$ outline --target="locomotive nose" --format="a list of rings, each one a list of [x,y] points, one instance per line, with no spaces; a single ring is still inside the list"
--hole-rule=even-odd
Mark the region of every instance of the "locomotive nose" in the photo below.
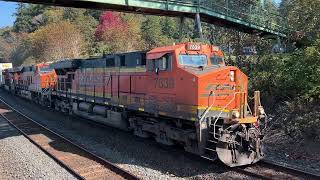
[[[216,109],[223,109],[231,113],[231,115],[238,117],[240,114],[240,110],[238,105],[238,101],[236,99],[236,92],[240,91],[247,92],[246,84],[247,86],[247,81],[246,77],[238,68],[234,67],[224,67],[211,72],[207,75],[199,78],[199,102],[200,106],[209,106],[216,107]]]

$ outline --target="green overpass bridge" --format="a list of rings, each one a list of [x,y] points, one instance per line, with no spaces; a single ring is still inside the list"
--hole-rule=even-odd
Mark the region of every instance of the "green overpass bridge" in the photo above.
[[[8,1],[30,3],[81,8],[100,9],[125,12],[167,16],[180,17],[183,19],[184,17],[195,18],[196,16],[197,27],[201,36],[200,16],[202,21],[220,26],[235,29],[244,32],[261,36],[269,36],[286,37],[287,26],[286,25],[286,20],[281,17],[274,6],[267,5],[266,0],[5,0]]]

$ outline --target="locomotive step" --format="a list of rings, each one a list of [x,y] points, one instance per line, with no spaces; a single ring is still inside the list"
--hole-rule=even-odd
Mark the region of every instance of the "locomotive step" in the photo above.
[[[208,156],[202,155],[204,156],[200,156],[203,158],[211,161],[215,161],[217,159],[216,155],[215,158],[212,158]]]
[[[214,140],[206,140],[209,142],[214,143],[218,143],[218,141]]]
[[[216,150],[209,148],[204,148],[209,151],[216,152]]]
[[[216,136],[220,136],[220,134],[212,132],[213,131],[208,132],[213,135],[215,134]]]
[[[222,128],[224,127],[221,125],[215,125],[215,127]],[[211,127],[214,127],[214,124],[210,124]]]

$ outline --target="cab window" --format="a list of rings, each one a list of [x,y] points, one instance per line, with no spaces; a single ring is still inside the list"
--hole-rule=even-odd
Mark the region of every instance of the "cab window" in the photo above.
[[[168,63],[169,61],[167,57],[165,56],[157,60],[158,66],[160,71],[161,69],[163,71],[168,69]]]
[[[214,65],[222,66],[224,61],[224,58],[219,56],[213,56],[209,59],[211,60],[211,64]]]
[[[180,65],[193,66],[197,67],[202,66],[207,66],[208,62],[207,57],[206,55],[180,55],[179,58],[179,63]]]
[[[151,60],[149,62],[148,70],[151,71],[156,71],[157,68],[160,71],[171,71],[172,67],[172,58],[171,54],[167,54],[163,56],[162,57],[157,59]]]

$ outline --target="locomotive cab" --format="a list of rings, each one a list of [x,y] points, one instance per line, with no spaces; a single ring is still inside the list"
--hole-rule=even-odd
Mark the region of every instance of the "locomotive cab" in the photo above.
[[[55,79],[56,75],[54,70],[48,66],[51,64],[47,63],[40,63],[35,65],[27,67],[24,68],[25,83],[24,83],[30,91],[37,93],[37,92],[48,91],[49,89],[54,87],[56,79],[55,81]]]
[[[54,87],[56,82],[56,74],[54,70],[54,69],[51,68],[49,63],[41,63],[37,65],[36,66],[35,73],[36,83],[37,89],[42,91],[45,90],[49,90],[49,89]]]

